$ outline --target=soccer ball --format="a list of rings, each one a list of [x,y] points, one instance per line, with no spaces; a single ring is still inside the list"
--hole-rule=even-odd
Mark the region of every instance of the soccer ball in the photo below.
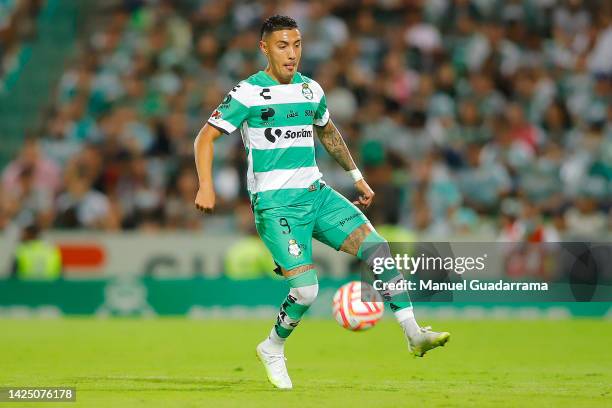
[[[354,331],[360,331],[368,329],[374,326],[383,315],[384,309],[384,304],[380,296],[371,285],[358,281],[352,281],[340,287],[336,292],[333,298],[333,313],[336,320],[342,327]],[[363,299],[368,301],[362,302],[362,290],[363,292]]]

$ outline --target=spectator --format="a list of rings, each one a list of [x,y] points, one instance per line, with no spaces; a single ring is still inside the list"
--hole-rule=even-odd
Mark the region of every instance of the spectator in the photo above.
[[[198,185],[198,180],[192,168],[183,168],[179,173],[172,185],[175,186],[171,191],[166,201],[165,211],[166,225],[168,228],[175,229],[198,230],[202,228],[202,217],[193,205],[194,195],[197,191]]]
[[[33,187],[37,189],[47,189],[55,193],[61,188],[60,169],[53,161],[49,160],[41,150],[40,144],[38,140],[33,138],[27,138],[17,158],[10,163],[5,169],[2,175],[2,183],[5,191],[12,191],[18,189],[19,179],[25,169],[31,169],[33,180],[32,179]]]
[[[109,200],[106,196],[98,191],[93,190],[91,182],[85,175],[76,173],[67,177],[66,186],[66,190],[60,194],[56,201],[57,215],[55,222],[55,226],[59,228],[73,228],[96,229],[110,230],[117,229],[119,226],[117,218]]]
[[[467,206],[472,208],[478,212],[490,214],[497,210],[501,198],[509,193],[511,186],[510,178],[505,168],[498,163],[489,163],[484,161],[482,157],[482,145],[476,144],[470,144],[467,148],[466,154],[467,158],[466,167],[461,170],[458,177],[459,187],[464,196]]]
[[[34,169],[31,167],[24,167],[20,173],[17,186],[11,190],[6,190],[5,194],[1,195],[3,201],[2,206],[7,217],[15,220],[18,225],[24,226],[33,223],[37,224],[44,228],[48,228],[51,224],[54,216],[53,199],[53,193],[48,189],[43,187],[35,188]]]
[[[12,272],[12,276],[22,280],[55,280],[61,277],[62,269],[62,258],[59,248],[40,239],[39,235],[40,231],[36,224],[31,224],[23,229],[21,242],[15,252],[15,260]]]
[[[574,207],[568,210],[565,217],[569,234],[574,237],[585,239],[589,239],[597,237],[605,231],[608,226],[607,216],[598,210],[597,197],[601,195],[604,185],[597,180],[592,179],[583,186],[582,190],[576,199]]]

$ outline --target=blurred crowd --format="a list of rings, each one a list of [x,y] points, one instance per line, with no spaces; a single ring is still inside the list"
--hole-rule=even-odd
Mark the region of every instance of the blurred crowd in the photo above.
[[[17,73],[21,68],[27,58],[27,54],[24,50],[24,43],[34,37],[36,32],[36,18],[45,0],[0,0],[0,94],[8,92],[11,84],[13,74]]]
[[[368,215],[375,225],[388,224],[439,237],[485,232],[497,234],[502,239],[555,240],[564,235],[599,236],[612,231],[612,3],[592,0],[363,0],[265,1],[211,0],[105,1],[75,57],[66,67],[44,123],[3,172],[0,211],[0,228],[11,220],[36,221],[44,227],[104,229],[202,229],[208,221],[196,212],[193,202],[198,183],[192,156],[194,137],[223,97],[238,82],[266,66],[258,47],[260,23],[271,14],[286,14],[296,19],[305,42],[300,71],[318,81],[325,91],[331,116],[345,137],[357,161],[377,195]],[[219,214],[232,214],[246,206],[245,157],[240,136],[232,134],[216,142],[214,172]],[[317,146],[317,160],[326,181],[349,196],[354,195],[350,178]]]

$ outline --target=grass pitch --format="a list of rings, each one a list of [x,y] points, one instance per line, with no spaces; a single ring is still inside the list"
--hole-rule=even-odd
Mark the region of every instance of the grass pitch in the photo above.
[[[0,386],[73,386],[77,388],[77,403],[0,403],[0,406],[137,407],[370,407],[464,406],[523,407],[593,407],[612,406],[612,323],[604,321],[583,320],[565,321],[445,321],[423,322],[452,333],[451,340],[446,347],[434,350],[421,359],[409,356],[400,328],[390,319],[367,332],[354,333],[343,330],[335,322],[305,319],[288,342],[286,353],[295,390],[278,392],[268,384],[263,368],[255,358],[255,346],[269,331],[272,321],[218,321],[175,319],[136,320],[128,319],[94,320],[86,319],[62,319],[58,320],[0,320]]]

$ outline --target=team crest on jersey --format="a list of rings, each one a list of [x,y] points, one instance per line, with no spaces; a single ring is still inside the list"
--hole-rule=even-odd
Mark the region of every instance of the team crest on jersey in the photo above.
[[[298,257],[302,254],[302,249],[295,239],[290,239],[289,242],[288,248],[288,252],[293,256],[297,258]]]
[[[311,100],[313,99],[313,93],[308,84],[307,83],[303,83],[302,86],[302,93],[305,98]]]

